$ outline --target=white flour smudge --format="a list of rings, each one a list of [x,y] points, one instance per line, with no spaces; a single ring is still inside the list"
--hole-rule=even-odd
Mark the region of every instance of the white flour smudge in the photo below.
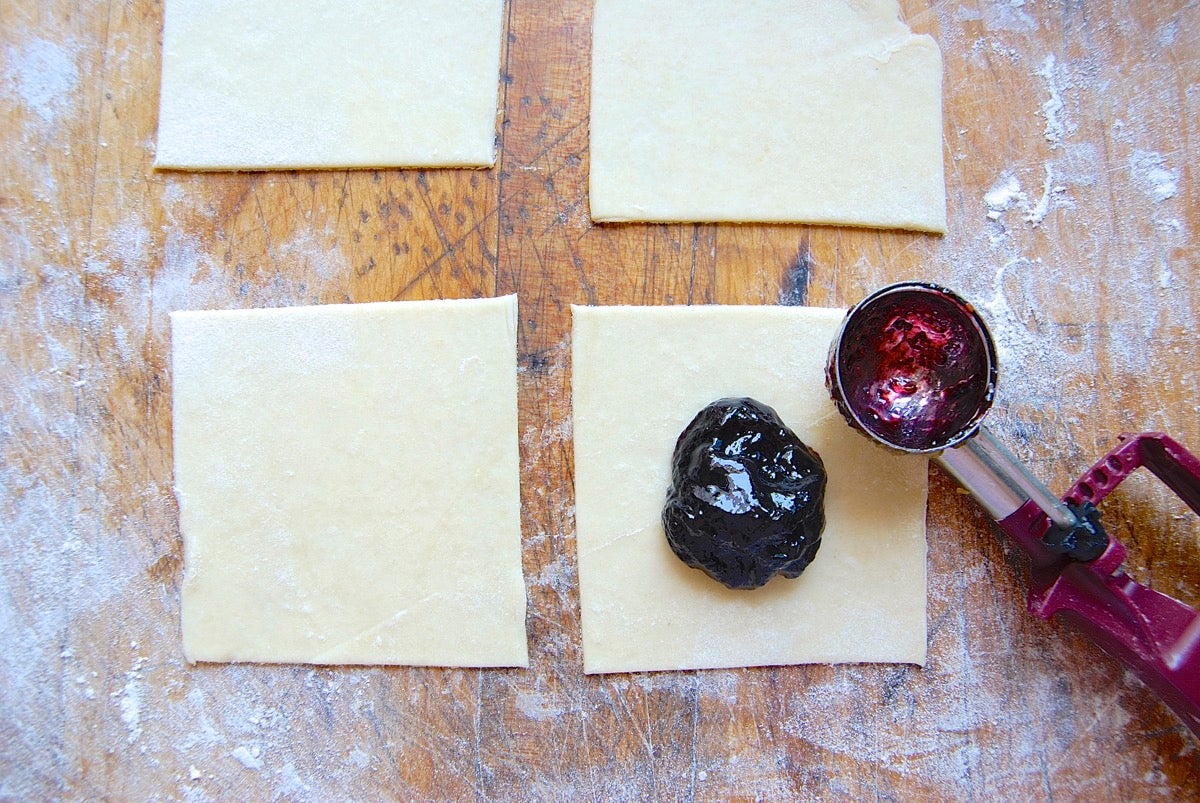
[[[250,743],[237,746],[237,747],[229,753],[234,758],[246,768],[254,770],[260,770],[263,768],[262,751],[261,745],[257,743]]]
[[[137,677],[130,677],[126,682],[123,692],[120,697],[120,713],[121,719],[128,729],[128,742],[133,745],[142,733],[141,721],[142,699],[142,688]]]
[[[1042,194],[1038,202],[1031,207],[1024,216],[1024,220],[1036,227],[1044,221],[1051,208],[1052,194],[1056,192],[1062,192],[1065,188],[1060,187],[1056,188],[1053,182],[1053,171],[1050,164],[1046,162]]]
[[[52,122],[60,110],[68,107],[72,96],[79,83],[79,71],[73,55],[75,48],[66,48],[50,41],[36,38],[26,42],[22,51],[12,47],[6,48],[4,61],[8,65],[5,76],[25,105],[47,123]]]
[[[1005,172],[1001,177],[983,197],[983,203],[987,210],[986,215],[989,220],[998,221],[1011,208],[1018,208],[1022,213],[1022,219],[1035,227],[1040,226],[1067,188],[1054,182],[1054,169],[1048,161],[1044,166],[1045,173],[1040,199],[1035,203],[1031,204],[1028,196],[1021,188],[1019,181],[1013,172]]]
[[[1178,19],[1173,18],[1165,22],[1156,30],[1155,37],[1156,44],[1162,48],[1167,48],[1173,46],[1177,41],[1179,30],[1179,26]]]
[[[294,306],[318,303],[317,290],[344,285],[351,273],[350,265],[337,246],[328,232],[323,235],[306,227],[299,228],[289,237],[273,245],[271,259],[264,257],[263,265],[230,267],[213,251],[212,245],[187,232],[181,224],[167,227],[160,265],[154,273],[149,294],[157,329],[169,312],[177,310],[215,309],[229,307],[231,298],[241,299],[236,306],[256,308]],[[137,241],[134,237],[126,245],[135,247]],[[264,272],[272,264],[276,267],[272,273]],[[180,195],[179,191],[171,191],[170,195]],[[168,206],[168,219],[173,214]]]
[[[1166,162],[1162,155],[1155,152],[1135,149],[1130,156],[1129,164],[1131,175],[1135,184],[1155,203],[1160,203],[1174,197],[1178,193],[1179,181],[1177,173],[1166,168]]]
[[[125,673],[125,684],[120,693],[113,693],[118,702],[121,720],[127,728],[127,742],[131,745],[138,741],[143,732],[142,721],[144,690],[142,671],[147,661],[144,656],[137,656],[130,670]],[[137,650],[136,642],[131,645],[131,649]]]
[[[982,4],[982,10],[966,6],[955,6],[955,21],[966,21],[983,20],[987,29],[993,32],[1029,32],[1038,29],[1038,21],[1025,10],[1026,0],[1007,0],[1007,2],[993,2]]]
[[[527,691],[521,690],[517,692],[516,705],[523,715],[532,720],[540,720],[555,719],[565,714],[562,706],[555,702],[554,698],[546,694],[534,691]]]
[[[1001,218],[1002,214],[1014,205],[1028,208],[1028,197],[1021,189],[1019,181],[1013,173],[1006,172],[994,186],[984,196],[984,204],[988,210],[987,217],[992,220],[997,220]]]
[[[288,800],[307,799],[306,795],[312,791],[310,785],[303,780],[294,764],[289,762],[285,764],[277,773],[279,781],[273,792],[278,798]]]
[[[1064,112],[1065,106],[1060,93],[1056,60],[1053,55],[1047,55],[1037,74],[1044,79],[1050,97],[1042,105],[1041,110],[1045,120],[1044,136],[1052,149],[1062,148],[1064,138],[1068,132],[1068,126],[1064,119]]]

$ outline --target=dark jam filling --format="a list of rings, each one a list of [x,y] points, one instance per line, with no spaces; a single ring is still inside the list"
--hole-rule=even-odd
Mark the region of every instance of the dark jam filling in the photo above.
[[[994,385],[988,379],[991,366],[984,335],[976,324],[971,309],[950,297],[928,292],[912,292],[895,299],[886,296],[857,313],[854,325],[843,336],[843,352],[840,359],[841,383],[848,405],[863,426],[886,442],[906,449],[925,450],[940,448],[970,427],[989,406]]]
[[[677,556],[732,589],[746,589],[760,587],[777,574],[797,578],[816,556],[824,526],[825,471],[819,455],[805,444],[784,424],[773,409],[750,398],[722,399],[705,407],[679,436],[672,459],[672,480],[662,518],[668,542]]]

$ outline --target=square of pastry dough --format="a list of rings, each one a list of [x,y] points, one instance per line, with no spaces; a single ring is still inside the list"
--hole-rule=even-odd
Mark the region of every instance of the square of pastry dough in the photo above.
[[[191,170],[475,166],[490,166],[494,161],[502,23],[502,0],[463,0],[453,3],[418,0],[372,0],[330,3],[325,0],[166,0],[156,167]]]
[[[815,663],[876,662],[924,663],[926,653],[925,518],[927,462],[924,458],[890,454],[850,429],[835,409],[824,386],[824,359],[843,314],[840,310],[794,307],[706,306],[698,307],[573,307],[573,387],[577,534],[585,672],[592,673]],[[666,542],[660,518],[671,479],[671,459],[678,435],[701,409],[719,398],[749,396],[774,408],[800,439],[820,453],[828,475],[823,541],[813,563],[796,579],[776,577],[758,590],[732,590],[679,560]]]
[[[182,613],[184,651],[189,660],[459,666],[526,666],[525,594],[521,563],[517,408],[515,296],[495,299],[385,303],[171,314],[175,482],[184,546]]]
[[[595,3],[590,131],[590,203],[596,221],[769,221],[838,224],[944,232],[946,221],[942,152],[941,56],[932,37],[913,34],[899,19],[895,0],[599,0]]]

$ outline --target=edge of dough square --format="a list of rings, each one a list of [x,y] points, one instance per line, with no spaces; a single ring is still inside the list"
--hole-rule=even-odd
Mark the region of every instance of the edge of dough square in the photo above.
[[[494,164],[503,20],[503,0],[462,0],[456,3],[430,3],[417,0],[368,0],[352,3],[328,3],[321,0],[166,0],[155,167],[162,169],[237,170],[410,167],[488,167]]]
[[[787,222],[893,228],[942,233],[946,230],[942,105],[942,62],[939,47],[929,35],[914,35],[901,20],[897,0],[595,0],[590,135],[589,201],[593,221],[709,222]]]
[[[586,673],[693,669],[805,663],[898,662],[924,664],[926,656],[926,522],[927,460],[889,453],[850,429],[834,408],[824,385],[824,361],[844,310],[796,307],[715,306],[677,307],[574,307],[572,349],[577,533],[584,661]],[[799,437],[821,455],[827,471],[826,526],[815,561],[797,579],[776,578],[755,591],[731,590],[678,559],[667,545],[661,522],[676,438],[700,409],[716,399],[747,396],[774,407]]]
[[[521,557],[516,354],[516,296],[489,299],[394,302],[171,314],[175,482],[184,547],[182,618],[184,651],[189,661],[452,666],[528,666]]]

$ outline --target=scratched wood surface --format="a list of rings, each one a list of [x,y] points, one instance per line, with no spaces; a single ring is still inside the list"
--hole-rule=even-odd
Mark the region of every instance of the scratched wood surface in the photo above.
[[[977,302],[991,323],[1005,364],[992,428],[1053,488],[1062,489],[1125,431],[1161,429],[1200,449],[1197,384],[1200,201],[1193,130],[1200,108],[1200,6],[1190,2],[902,1],[903,19],[939,40],[945,59],[945,154],[950,230],[946,237],[806,226],[591,225],[587,205],[590,3],[509,1],[506,7],[499,164],[489,171],[386,171],[191,175],[153,171],[162,8],[150,0],[85,3],[0,1],[0,799],[445,799],[450,800],[1193,799],[1200,795],[1196,740],[1135,679],[1072,632],[1024,613],[1024,562],[937,470],[930,473],[928,666],[816,666],[591,677],[582,675],[573,525],[569,342],[571,303],[845,305],[887,281],[920,277],[952,285]],[[169,310],[510,294],[520,295],[520,424],[531,669],[518,671],[186,665],[179,644],[181,548],[171,487]],[[1130,545],[1130,572],[1152,586],[1200,604],[1199,528],[1183,507],[1153,482],[1137,478],[1105,508],[1112,529]]]

